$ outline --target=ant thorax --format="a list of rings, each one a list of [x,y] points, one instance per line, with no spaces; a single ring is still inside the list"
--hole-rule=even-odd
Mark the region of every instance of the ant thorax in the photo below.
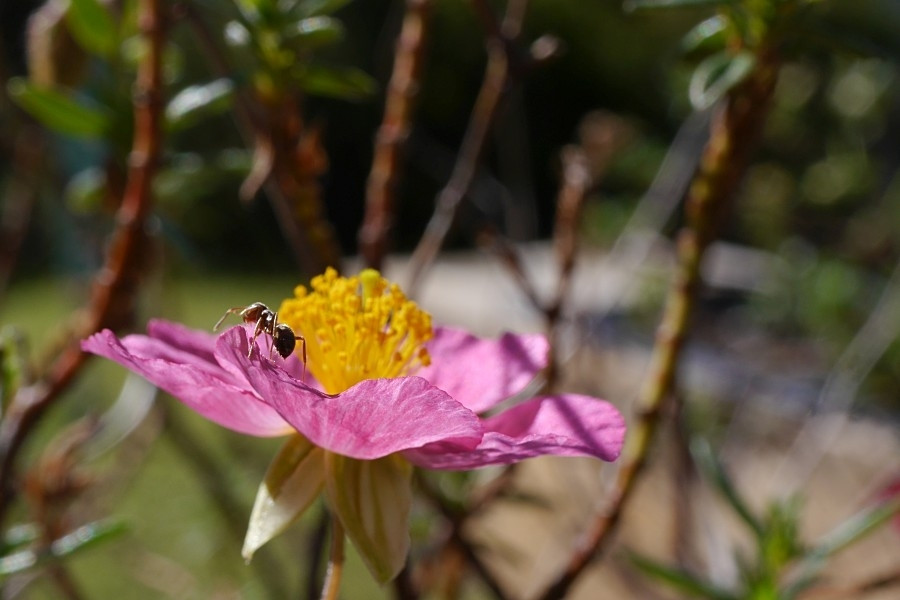
[[[248,353],[248,359],[251,355],[256,341],[260,334],[264,333],[270,336],[270,343],[269,348],[270,356],[276,351],[283,359],[287,359],[294,351],[297,339],[302,342],[302,359],[305,368],[306,362],[306,346],[305,337],[295,334],[291,327],[283,323],[278,323],[277,313],[268,308],[264,303],[255,302],[245,307],[235,307],[228,309],[214,326],[213,331],[216,331],[229,315],[238,314],[244,323],[254,325]]]

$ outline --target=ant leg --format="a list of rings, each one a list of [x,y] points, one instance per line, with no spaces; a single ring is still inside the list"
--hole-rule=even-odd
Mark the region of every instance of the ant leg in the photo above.
[[[302,375],[301,381],[305,383],[305,379],[307,370],[307,346],[305,338],[301,335],[295,336],[295,340],[300,340],[302,347],[302,362],[303,366]]]
[[[215,332],[228,316],[240,312],[245,309],[242,307],[234,307],[229,309],[228,309],[216,323],[213,328]]]
[[[248,359],[251,357],[253,348],[255,347],[257,338],[263,330],[264,324],[264,317],[260,317],[260,318],[256,323],[252,337],[251,336],[248,352]]]
[[[270,335],[270,349],[269,358],[272,359],[274,355],[275,335],[275,331],[277,323],[277,312],[273,312],[271,315],[271,321],[268,325],[267,331]]]

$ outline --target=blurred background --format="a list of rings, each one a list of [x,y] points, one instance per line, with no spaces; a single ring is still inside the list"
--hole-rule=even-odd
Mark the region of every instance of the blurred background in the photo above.
[[[744,63],[770,34],[778,39],[776,83],[756,140],[733,139],[752,148],[706,261],[672,402],[610,558],[577,582],[571,598],[717,597],[689,587],[696,578],[729,589],[752,590],[752,557],[764,554],[733,513],[745,504],[785,547],[779,568],[802,556],[796,540],[809,544],[885,494],[900,474],[897,422],[900,381],[900,81],[900,5],[893,0],[696,1],[538,0],[523,2],[267,0],[3,0],[0,11],[0,315],[6,424],[18,391],[43,381],[86,322],[142,332],[149,318],[165,317],[208,330],[225,309],[259,300],[275,306],[325,265],[379,264],[388,276],[408,285],[435,319],[492,336],[504,330],[552,331],[560,369],[557,386],[605,397],[627,412],[644,382],[664,301],[677,261],[674,239],[686,222],[681,206],[710,135],[712,114],[759,63]],[[45,575],[57,562],[0,569],[3,598],[281,598],[314,595],[324,526],[314,513],[244,566],[239,550],[256,486],[279,442],[240,437],[208,423],[111,365],[92,360],[37,418],[17,453],[17,487],[4,506],[5,556],[41,538],[27,529],[99,523],[94,546],[63,558],[72,587]],[[512,598],[531,598],[561,565],[616,478],[613,466],[550,459],[517,470],[512,492],[469,520],[465,531]],[[803,597],[896,598],[900,577],[900,544],[886,526],[827,568],[826,584]],[[414,516],[414,580],[433,597],[495,597],[444,539],[447,525],[424,500]],[[406,54],[420,64],[403,117],[387,208],[375,205],[372,183],[392,90],[391,79]],[[95,321],[99,271],[117,251],[128,202],[141,207],[140,250],[121,270],[129,283],[102,320]],[[560,204],[573,148],[589,178],[570,233],[579,240],[570,287],[560,287]],[[467,160],[473,170],[435,262],[414,257],[441,198]],[[509,70],[477,160],[466,150],[485,73],[501,46]],[[352,555],[345,598],[404,597],[394,589],[378,589]],[[434,479],[447,497],[461,501],[498,473],[493,471]],[[147,190],[136,192],[134,149],[149,139],[159,145]],[[713,476],[731,472],[738,502],[687,451],[693,439],[711,447]],[[388,214],[383,247],[366,250],[358,242],[365,218]],[[147,88],[156,30],[140,19],[147,4],[160,10],[159,81]],[[420,6],[426,24],[419,49],[406,53],[396,39]],[[566,289],[558,316],[540,308],[558,290]],[[772,596],[737,593],[718,597],[789,598],[783,588]],[[523,10],[520,33],[501,28],[515,21],[516,6]],[[158,104],[158,128],[139,123]],[[47,474],[68,474],[65,486]],[[886,581],[865,591],[855,584]]]

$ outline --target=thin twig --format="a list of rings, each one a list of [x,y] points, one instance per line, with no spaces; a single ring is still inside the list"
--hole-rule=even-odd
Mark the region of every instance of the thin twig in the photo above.
[[[511,49],[519,34],[527,0],[510,0],[503,24],[497,26],[493,11],[484,0],[475,0],[473,4],[487,32],[487,45],[488,58],[483,80],[450,179],[437,196],[435,211],[410,259],[407,284],[405,288],[410,297],[416,297],[424,273],[434,260],[455,220],[458,207],[470,189],[485,149],[489,133],[496,119],[502,102],[512,82],[513,72],[511,66],[513,58]]]
[[[366,213],[359,234],[360,250],[367,266],[381,270],[388,247],[395,210],[395,186],[401,164],[403,151],[410,132],[410,123],[420,85],[420,75],[425,56],[425,43],[427,39],[431,0],[406,0],[406,11],[397,41],[392,75],[388,87],[383,120],[376,137],[375,152],[366,190]]]
[[[320,575],[323,563],[324,548],[327,541],[328,527],[330,519],[329,510],[321,510],[316,517],[316,522],[311,534],[307,539],[306,550],[309,557],[306,570],[305,591],[305,597],[309,600],[315,600],[320,596],[321,590],[319,586]]]
[[[322,591],[321,600],[337,600],[339,594],[344,564],[344,529],[338,517],[335,514],[332,519],[332,547]]]
[[[507,597],[505,592],[496,579],[477,554],[474,548],[462,534],[462,525],[465,518],[468,513],[464,513],[453,507],[433,485],[417,470],[415,474],[417,485],[426,497],[448,522],[450,527],[449,542],[459,550],[484,584],[488,587],[499,600],[505,600]]]
[[[585,196],[592,183],[592,178],[584,152],[575,146],[565,148],[562,154],[563,172],[562,183],[557,200],[557,208],[554,232],[554,241],[559,267],[559,276],[555,295],[545,307],[544,312],[548,334],[551,338],[546,374],[548,386],[553,386],[559,375],[559,362],[557,332],[564,303],[569,292],[576,259],[578,232],[578,223],[582,213]]]
[[[503,236],[493,227],[489,227],[481,231],[478,238],[479,245],[494,254],[508,271],[517,285],[519,290],[534,310],[543,313],[545,309],[545,303],[525,269],[524,262],[520,253],[514,245],[507,238]]]
[[[673,517],[673,542],[672,553],[679,565],[684,566],[690,563],[694,557],[691,551],[690,536],[695,523],[695,516],[693,492],[697,476],[697,470],[690,452],[690,434],[684,411],[684,396],[679,390],[671,394],[670,408],[672,416],[669,422],[671,426],[673,451],[670,477],[676,492],[672,509]]]
[[[0,523],[6,514],[14,495],[15,464],[19,451],[41,417],[78,373],[85,360],[85,354],[80,350],[79,338],[106,327],[119,328],[128,323],[132,314],[140,275],[144,267],[146,243],[144,227],[152,202],[152,182],[157,169],[162,141],[161,117],[163,100],[162,57],[165,35],[163,0],[141,0],[138,9],[139,28],[147,41],[147,49],[138,68],[135,98],[135,133],[129,161],[128,178],[122,201],[116,216],[116,224],[106,261],[95,279],[86,324],[57,358],[40,382],[20,389],[11,403],[0,426]]]
[[[556,289],[548,300],[543,300],[525,270],[522,259],[512,244],[491,230],[483,235],[484,240],[501,259],[512,275],[522,292],[536,310],[543,314],[546,332],[551,342],[544,384],[551,389],[558,378],[561,360],[558,341],[566,300],[570,292],[577,254],[579,226],[585,200],[589,191],[597,186],[615,153],[626,138],[628,129],[619,118],[596,114],[589,120],[590,128],[584,123],[582,129],[590,129],[589,134],[582,135],[581,145],[566,146],[561,153],[562,179],[556,202],[557,209],[553,238],[557,258],[558,274]]]
[[[774,54],[762,51],[755,71],[741,84],[730,92],[715,118],[703,158],[686,199],[686,225],[678,237],[676,274],[669,291],[662,319],[659,326],[648,375],[636,401],[635,410],[637,421],[631,428],[622,456],[615,486],[608,505],[589,526],[586,534],[573,551],[566,567],[539,597],[543,600],[562,598],[590,561],[607,549],[625,506],[648,459],[648,455],[665,402],[671,391],[681,350],[683,346],[696,292],[700,282],[700,267],[704,252],[713,239],[749,157],[749,153],[760,133],[774,86],[777,63]]]

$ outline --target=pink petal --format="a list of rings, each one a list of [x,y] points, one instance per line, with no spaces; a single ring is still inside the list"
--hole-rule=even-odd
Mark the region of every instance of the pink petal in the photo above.
[[[178,338],[178,325],[170,328],[165,324],[158,323],[156,333],[162,332],[162,340],[140,335],[129,335],[120,340],[107,329],[82,341],[83,350],[111,359],[145,378],[155,385],[169,393],[206,418],[222,426],[241,433],[262,437],[283,435],[290,429],[278,413],[258,398],[251,389],[237,382],[225,371],[202,355],[192,354],[189,349],[198,338]],[[170,341],[184,342],[180,348],[163,340],[172,334]]]
[[[483,339],[453,328],[440,327],[435,329],[435,337],[427,344],[433,364],[416,373],[447,393],[474,412],[481,413],[522,390],[545,364],[548,348],[547,340],[541,335],[522,335],[506,334],[498,339]]]
[[[215,342],[218,336],[214,333],[190,328],[178,323],[155,318],[149,322],[147,326],[148,335],[163,342],[170,347],[179,349],[208,363],[215,364],[214,354]]]
[[[416,465],[434,469],[464,470],[491,465],[508,464],[539,455],[591,456],[610,461],[617,459],[624,441],[625,429],[624,419],[615,407],[605,401],[585,396],[566,394],[532,399],[484,421],[486,432],[482,441],[475,450],[467,451],[446,443],[433,444],[417,450],[408,451],[403,454]]]
[[[472,448],[482,439],[482,428],[478,417],[441,390],[419,377],[366,380],[337,395],[327,395],[294,378],[277,364],[280,359],[270,360],[256,351],[247,359],[248,339],[236,328],[223,335],[216,346],[217,357],[223,363],[230,363],[229,369],[242,372],[259,395],[282,415],[284,419],[315,444],[333,452],[356,459],[369,460],[441,440],[452,440],[461,447]]]

